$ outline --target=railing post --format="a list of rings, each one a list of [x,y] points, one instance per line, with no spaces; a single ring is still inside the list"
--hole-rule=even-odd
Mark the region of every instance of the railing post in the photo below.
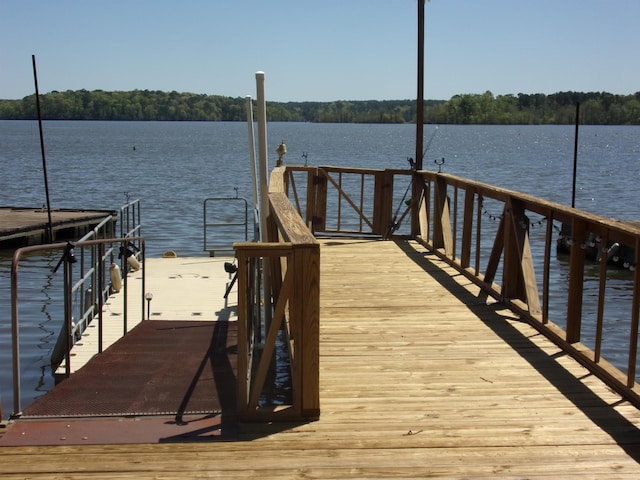
[[[241,417],[246,414],[248,399],[248,382],[249,354],[248,335],[249,329],[248,325],[249,317],[248,312],[249,304],[247,296],[250,294],[248,287],[248,275],[252,273],[249,272],[247,255],[243,249],[236,249],[236,253],[238,260],[238,268],[237,272],[238,284],[238,337],[237,370],[237,403],[238,413]]]
[[[451,246],[447,244],[447,238],[451,236],[450,228],[450,223],[448,202],[447,195],[447,184],[445,179],[440,176],[436,176],[435,183],[434,207],[433,238],[433,249],[443,248],[447,249]],[[445,253],[449,256],[449,252]]]
[[[514,210],[512,199],[508,199],[505,205],[503,213],[504,219],[500,224],[503,229],[503,277],[502,288],[503,298],[508,300],[513,299],[525,299],[521,273],[519,266],[519,259],[516,236],[520,234],[518,224],[517,214]]]
[[[586,233],[586,227],[585,223],[573,217],[571,231],[570,265],[569,274],[568,303],[566,335],[566,342],[573,343],[580,341],[581,333],[582,302],[583,294],[585,251],[584,245]]]
[[[374,189],[374,203],[373,234],[384,234],[389,228],[392,221],[393,211],[393,196],[394,178],[393,173],[386,171],[380,172],[375,172]]]
[[[70,363],[71,355],[71,349],[73,345],[73,338],[74,334],[73,329],[72,315],[71,290],[73,284],[71,263],[66,257],[67,253],[65,253],[63,257],[64,295],[64,312],[66,332],[65,364],[65,374],[68,379],[71,373],[71,367]]]
[[[425,183],[425,177],[420,177],[422,187],[420,191],[420,196],[417,198],[412,198],[412,202],[417,203],[418,213],[419,233],[423,240],[428,243],[430,240],[430,224],[429,220],[431,212],[430,213],[431,203],[431,181],[429,180]]]
[[[98,353],[102,353],[103,349],[103,311],[104,297],[103,297],[105,273],[104,262],[104,244],[100,243],[98,246],[98,256],[97,260],[98,270],[98,311]]]
[[[313,217],[313,231],[322,231],[326,230],[327,212],[327,191],[328,185],[326,172],[318,167],[314,179],[315,207]]]
[[[299,358],[298,370],[301,376],[300,380],[299,405],[301,416],[305,418],[318,418],[320,413],[319,390],[319,349],[320,269],[320,255],[319,244],[295,248],[294,263],[296,283],[301,290],[297,293],[292,296],[300,302],[299,309],[300,314],[298,318],[300,329],[301,349],[296,348],[296,358]]]
[[[465,191],[463,218],[462,237],[462,241],[460,259],[461,268],[468,268],[470,265],[473,222],[473,218],[475,202],[475,190],[471,188],[467,188]]]
[[[638,337],[640,317],[640,265],[637,264],[640,257],[640,239],[637,238],[635,242],[635,256],[636,266],[633,279],[634,283],[632,302],[632,308],[630,334],[627,387],[632,388],[635,383],[637,355],[638,345]]]
[[[318,173],[318,169],[307,169],[307,184],[306,188],[307,194],[306,203],[305,222],[312,232],[316,230],[315,222],[317,203],[316,180]]]
[[[21,416],[20,358],[19,337],[18,298],[18,273],[20,253],[20,248],[14,252],[12,264],[11,280],[12,284],[11,290],[12,312],[12,347],[13,401],[13,409],[12,416]]]

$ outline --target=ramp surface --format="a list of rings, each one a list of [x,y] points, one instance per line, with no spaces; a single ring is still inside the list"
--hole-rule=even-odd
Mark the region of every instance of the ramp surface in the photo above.
[[[237,339],[236,322],[218,321],[160,321],[148,320],[142,322],[124,337],[71,376],[31,404],[23,413],[23,418],[42,417],[120,416],[212,414],[235,408],[235,391]]]

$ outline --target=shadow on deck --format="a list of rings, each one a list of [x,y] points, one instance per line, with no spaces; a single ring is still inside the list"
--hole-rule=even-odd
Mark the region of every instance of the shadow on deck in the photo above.
[[[608,434],[631,458],[640,463],[640,450],[637,445],[640,440],[640,429],[614,408],[627,402],[622,398],[610,404],[585,384],[585,380],[592,378],[599,382],[594,375],[586,371],[584,376],[577,377],[560,363],[562,359],[573,361],[567,354],[559,349],[555,352],[549,353],[540,347],[539,343],[535,343],[534,339],[550,342],[538,332],[530,330],[522,331],[514,326],[514,322],[529,325],[520,320],[509,311],[505,311],[503,304],[486,302],[456,281],[460,274],[452,275],[436,265],[437,257],[431,253],[416,248],[406,241],[396,240],[396,244],[407,256],[462,303],[468,306],[477,318],[489,328],[556,389],[598,427]]]

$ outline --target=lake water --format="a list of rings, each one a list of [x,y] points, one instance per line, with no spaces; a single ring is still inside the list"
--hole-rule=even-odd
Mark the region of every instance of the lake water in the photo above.
[[[252,197],[247,128],[246,123],[76,122],[43,122],[51,208],[116,209],[130,199],[141,199],[143,230],[149,256],[158,256],[170,248],[182,256],[203,255],[203,200],[208,197]],[[437,170],[434,160],[446,159],[442,171],[531,194],[567,205],[571,204],[574,138],[574,126],[447,126],[425,126],[425,144],[429,144],[423,168]],[[285,164],[304,164],[306,158],[309,164],[375,168],[408,168],[407,157],[415,157],[415,127],[411,125],[272,123],[268,125],[270,167],[275,164],[277,146],[283,138],[288,147]],[[640,220],[640,127],[582,126],[579,137],[576,207],[611,218]],[[25,286],[20,295],[35,306],[21,330],[23,404],[52,386],[49,364],[50,349],[59,328],[59,319],[52,319],[53,297],[60,291],[59,280],[42,266],[55,265],[57,258],[32,258],[20,268]],[[46,202],[37,122],[0,121],[0,206],[40,206]],[[0,399],[6,416],[11,411],[10,284],[9,252],[0,253],[0,366]],[[559,277],[556,281],[560,285],[567,280]],[[621,296],[629,289],[623,286]]]

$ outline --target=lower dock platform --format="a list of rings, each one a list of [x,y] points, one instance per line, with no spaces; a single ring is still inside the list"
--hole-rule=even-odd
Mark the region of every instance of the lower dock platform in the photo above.
[[[118,215],[117,211],[97,210],[51,209],[51,227],[54,239],[47,243],[49,223],[49,216],[46,208],[6,207],[0,207],[0,248],[13,248],[37,244],[50,243],[63,240],[80,238],[107,217],[111,217],[115,220]]]

